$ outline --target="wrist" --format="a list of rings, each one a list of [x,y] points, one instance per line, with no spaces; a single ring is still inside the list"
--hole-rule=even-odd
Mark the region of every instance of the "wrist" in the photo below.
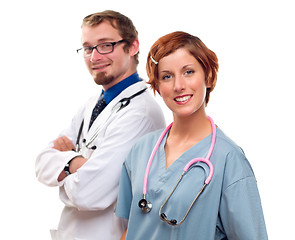
[[[69,167],[70,173],[72,174],[76,172],[77,172],[77,170],[83,166],[85,162],[87,162],[88,159],[87,159],[80,155],[81,156],[78,156],[74,157],[71,161],[71,163]]]
[[[65,165],[64,170],[64,171],[66,175],[67,176],[71,174],[70,169],[70,164],[73,159],[72,159]]]

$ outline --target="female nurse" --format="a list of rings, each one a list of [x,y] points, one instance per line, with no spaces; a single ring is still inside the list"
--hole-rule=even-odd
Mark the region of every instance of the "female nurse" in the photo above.
[[[131,150],[123,166],[119,194],[116,211],[117,215],[128,220],[128,227],[121,239],[138,240],[178,239],[217,240],[225,239],[244,240],[262,240],[267,239],[267,235],[260,198],[254,173],[242,149],[233,142],[213,121],[206,113],[205,108],[208,103],[210,94],[213,90],[217,82],[218,61],[215,53],[208,49],[200,39],[185,32],[175,32],[159,38],[151,48],[147,61],[147,71],[151,87],[157,91],[173,114],[173,124],[164,131],[157,131],[143,137]]]

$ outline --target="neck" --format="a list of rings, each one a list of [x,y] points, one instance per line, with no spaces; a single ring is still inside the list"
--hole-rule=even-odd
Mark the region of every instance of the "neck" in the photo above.
[[[113,80],[108,83],[109,84],[102,85],[103,90],[106,91],[117,84],[121,82],[132,75],[136,72],[136,70],[134,71],[127,72],[125,73],[117,76],[113,76]]]
[[[196,114],[195,116],[191,116],[186,118],[182,118],[176,117],[174,115],[174,120],[173,125],[170,131],[170,136],[177,137],[182,139],[182,141],[188,140],[192,140],[197,142],[201,140],[207,136],[212,133],[212,129],[210,121],[207,116],[205,112],[201,113],[203,114]]]
[[[165,146],[166,162],[166,166],[167,168],[177,159],[185,152],[210,134],[211,134],[212,130],[210,121],[203,110],[202,114],[194,114],[188,117],[183,117],[181,118],[174,115],[174,121],[167,138]]]

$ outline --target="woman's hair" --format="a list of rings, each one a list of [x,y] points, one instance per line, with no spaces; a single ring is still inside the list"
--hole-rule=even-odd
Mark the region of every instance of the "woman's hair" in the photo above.
[[[158,62],[163,58],[167,56],[175,51],[180,48],[184,48],[188,50],[196,59],[201,65],[205,74],[205,82],[212,87],[207,88],[205,100],[206,105],[209,101],[210,92],[212,92],[216,84],[217,78],[218,64],[218,60],[216,55],[214,52],[207,48],[205,44],[197,37],[184,32],[177,31],[166,35],[158,39],[153,45],[150,50],[148,55],[146,67],[149,80],[148,82],[151,86],[155,93],[158,88],[159,81],[158,74]]]
[[[107,21],[116,29],[117,29],[121,37],[126,41],[126,45],[124,48],[127,53],[130,46],[131,46],[136,39],[138,39],[138,33],[133,23],[129,18],[122,14],[118,12],[110,10],[106,10],[106,11],[96,13],[89,15],[84,18],[82,23],[82,27],[86,25],[89,26],[95,26],[105,21]],[[139,51],[134,57],[136,65],[139,63],[138,58]]]

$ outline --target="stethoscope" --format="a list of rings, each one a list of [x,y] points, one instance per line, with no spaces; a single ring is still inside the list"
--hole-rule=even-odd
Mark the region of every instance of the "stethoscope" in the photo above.
[[[90,147],[90,146],[94,140],[95,140],[98,135],[100,131],[99,130],[95,131],[95,133],[86,143],[86,139],[82,139],[82,148],[80,145],[80,141],[84,124],[84,119],[83,119],[80,126],[77,137],[75,147],[75,151],[77,152],[81,151],[79,150],[84,147],[88,149],[89,150],[95,150],[97,147],[95,145]],[[129,97],[123,98],[113,107],[113,110],[115,110],[118,103],[120,106],[117,110],[116,112],[118,112],[127,106],[128,106],[132,99],[140,95],[146,91],[148,89],[146,88],[143,89],[137,92]]]
[[[169,195],[161,206],[159,210],[159,215],[160,219],[170,225],[175,226],[182,224],[186,218],[192,207],[205,188],[210,182],[212,178],[214,170],[212,164],[209,159],[213,151],[216,139],[216,128],[214,123],[212,119],[208,115],[212,128],[212,136],[211,145],[207,155],[205,158],[196,158],[192,159],[189,163],[187,163],[183,170],[183,172],[179,178],[175,186]],[[202,162],[208,165],[209,169],[209,174],[205,181],[203,186],[194,199],[187,211],[182,220],[178,224],[176,219],[172,219],[168,220],[166,214],[162,210],[168,201],[179,184],[181,180],[185,174],[190,168],[190,167],[197,162]],[[138,205],[144,213],[150,212],[152,208],[152,203],[146,200],[147,188],[148,177],[151,165],[156,152],[160,144],[168,131],[172,126],[172,122],[162,133],[159,138],[150,156],[146,169],[144,177],[143,188],[143,197],[138,203]]]

